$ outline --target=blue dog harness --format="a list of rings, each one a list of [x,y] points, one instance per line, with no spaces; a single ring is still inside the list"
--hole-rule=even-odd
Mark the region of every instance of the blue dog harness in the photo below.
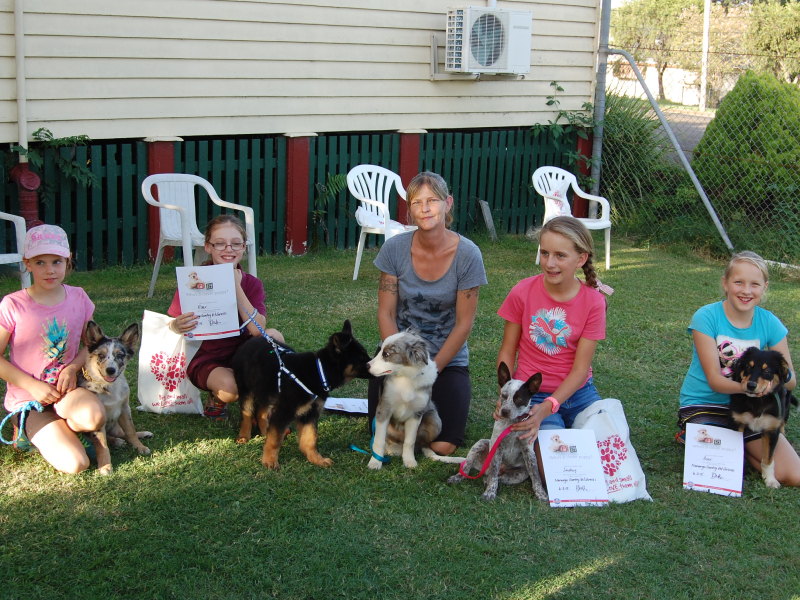
[[[278,381],[277,385],[279,393],[281,389],[281,373],[287,374],[300,388],[313,397],[312,400],[317,398],[317,394],[315,394],[304,384],[289,370],[285,366],[281,358],[281,353],[291,354],[295,352],[280,345],[270,336],[266,332],[255,319],[255,312],[251,315],[240,302],[239,305],[250,318],[239,328],[242,329],[250,322],[254,323],[264,339],[265,339],[272,345],[279,364]],[[326,393],[330,392],[331,388],[327,381],[321,361],[317,357],[316,362],[318,371],[323,388]]]

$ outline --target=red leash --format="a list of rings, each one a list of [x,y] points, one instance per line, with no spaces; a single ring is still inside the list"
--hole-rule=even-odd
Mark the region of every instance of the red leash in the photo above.
[[[460,464],[459,471],[461,475],[467,478],[472,479],[480,478],[487,469],[501,442],[508,434],[511,430],[513,424],[507,427],[498,437],[491,449],[479,473],[475,476],[468,475],[464,470],[465,461]]]

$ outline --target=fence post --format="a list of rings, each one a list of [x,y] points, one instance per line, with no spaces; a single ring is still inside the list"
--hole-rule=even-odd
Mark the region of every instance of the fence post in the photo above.
[[[572,211],[574,217],[581,218],[587,218],[589,215],[589,202],[585,199],[578,197],[576,194],[573,198]],[[577,151],[579,156],[584,156],[591,157],[593,148],[593,134],[589,132],[589,137],[587,140],[577,135]],[[579,172],[581,175],[589,177],[591,174],[591,170],[585,161],[579,159],[578,164]]]
[[[398,130],[400,138],[399,174],[404,188],[407,187],[413,177],[419,173],[420,149],[420,136],[428,131],[420,128],[412,130]],[[397,221],[404,224],[407,224],[407,204],[398,200],[397,209]]]
[[[303,255],[308,249],[309,190],[310,138],[317,137],[317,133],[285,133],[285,137],[289,138],[287,142],[286,175],[286,233],[285,252],[290,255]]]
[[[149,175],[174,172],[175,165],[174,156],[174,142],[184,140],[178,137],[148,137],[143,139],[147,144],[147,174]],[[160,233],[160,220],[159,209],[147,204],[147,238],[149,259],[152,263],[157,255]],[[168,262],[173,259],[174,251],[172,246],[166,246],[161,261]],[[156,187],[153,191],[153,197],[158,201],[158,191]]]

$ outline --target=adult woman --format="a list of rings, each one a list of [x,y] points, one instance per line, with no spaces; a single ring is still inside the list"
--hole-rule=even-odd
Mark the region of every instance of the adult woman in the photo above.
[[[473,325],[478,303],[479,287],[487,282],[480,250],[471,241],[448,229],[452,216],[453,199],[443,178],[435,173],[423,172],[412,179],[407,189],[407,203],[411,220],[419,229],[392,237],[386,241],[374,263],[381,271],[378,295],[378,318],[381,339],[413,326],[430,344],[432,355],[440,373],[433,387],[432,398],[442,419],[442,432],[430,447],[441,456],[451,454],[463,441],[471,395],[467,341]],[[371,423],[379,400],[381,379],[370,381],[369,394],[369,414]]]

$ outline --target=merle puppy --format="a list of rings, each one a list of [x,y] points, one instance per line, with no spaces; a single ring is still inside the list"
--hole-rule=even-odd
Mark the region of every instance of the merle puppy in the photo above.
[[[362,345],[354,338],[350,321],[346,320],[341,331],[331,335],[326,346],[315,352],[298,353],[287,346],[259,337],[249,340],[238,349],[234,357],[233,366],[242,414],[242,424],[237,441],[244,442],[250,440],[254,418],[259,417],[259,425],[265,438],[261,463],[268,469],[279,470],[278,455],[285,436],[287,426],[295,421],[300,449],[310,462],[321,467],[330,467],[334,461],[320,455],[317,449],[317,423],[326,398],[330,391],[356,378],[367,379],[371,377],[366,367],[370,357]]]

